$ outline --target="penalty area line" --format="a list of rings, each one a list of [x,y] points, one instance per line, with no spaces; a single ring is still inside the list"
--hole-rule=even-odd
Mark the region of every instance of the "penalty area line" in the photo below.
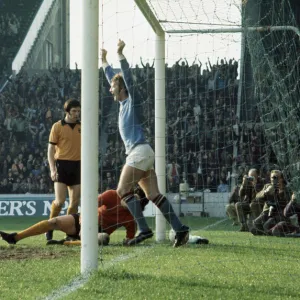
[[[214,223],[204,227],[199,230],[206,230],[210,228],[214,227],[226,221],[228,219],[226,218],[223,219],[218,221]]]
[[[54,300],[59,299],[75,291],[85,285],[88,281],[91,274],[92,273],[89,273],[75,277],[72,281],[56,290],[51,293],[50,295],[42,299],[49,300]]]
[[[87,273],[82,275],[76,276],[72,281],[61,287],[55,290],[49,295],[41,299],[48,300],[56,300],[66,296],[82,287],[83,286],[87,283],[91,275],[95,273],[92,272],[91,273]],[[127,255],[121,255],[110,261],[104,264],[105,265],[101,264],[102,268],[102,269],[106,269],[118,263],[135,257],[140,255],[150,248],[143,248],[141,249],[137,249],[133,252]]]

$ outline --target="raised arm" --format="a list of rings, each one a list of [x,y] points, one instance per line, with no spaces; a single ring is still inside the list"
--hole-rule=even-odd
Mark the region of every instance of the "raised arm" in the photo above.
[[[154,57],[153,62],[151,66],[151,68],[153,68],[155,63],[155,59]]]
[[[101,53],[102,65],[105,75],[110,85],[112,79],[115,74],[115,73],[110,65],[108,64],[107,59],[107,50],[103,49],[101,49]]]
[[[132,92],[133,84],[133,78],[131,69],[123,53],[123,50],[126,44],[125,43],[123,40],[119,39],[119,41],[117,47],[117,51],[119,58],[121,66],[121,70],[123,75],[123,78],[129,94],[133,95],[133,90]]]
[[[105,49],[101,49],[101,53],[102,65],[108,65],[107,58],[107,50]]]
[[[143,66],[143,68],[147,67],[143,64],[142,57],[140,57],[140,61],[142,66]]]
[[[188,62],[186,58],[184,58],[185,62],[186,62],[186,66],[189,67],[189,66]]]
[[[175,62],[175,66],[176,64],[177,66],[182,59],[181,57],[179,60]]]
[[[212,67],[209,57],[207,59],[208,62],[206,64],[207,70],[210,71],[212,71]],[[209,67],[208,68],[208,66],[209,66]],[[210,70],[209,69],[210,67]]]

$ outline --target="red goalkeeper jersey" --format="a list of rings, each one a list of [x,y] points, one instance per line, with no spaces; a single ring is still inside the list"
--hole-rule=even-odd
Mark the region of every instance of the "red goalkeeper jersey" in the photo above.
[[[128,209],[124,208],[121,204],[121,200],[117,194],[116,190],[108,190],[98,196],[98,223],[102,230],[103,231],[109,234],[113,233],[117,228],[125,226],[126,230],[126,238],[130,239],[134,238],[136,231],[136,222],[131,214]]]

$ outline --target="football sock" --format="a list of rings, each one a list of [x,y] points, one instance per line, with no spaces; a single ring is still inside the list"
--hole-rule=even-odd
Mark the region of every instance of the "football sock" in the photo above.
[[[166,197],[160,194],[153,200],[153,203],[157,206],[164,216],[168,222],[171,226],[176,232],[181,230],[181,228],[183,225],[175,213],[173,208],[170,203]]]
[[[68,215],[72,214],[76,214],[78,211],[78,206],[76,206],[74,207],[69,205],[68,210],[67,208],[67,213]]]
[[[51,219],[58,216],[59,215],[61,211],[62,205],[56,205],[54,200],[51,205],[51,210],[50,214],[49,219]]]
[[[48,222],[48,220],[43,220],[45,221],[42,221],[16,234],[15,239],[17,241],[32,236],[38,235],[46,232],[53,229],[53,225]]]
[[[65,241],[64,240],[63,245],[68,246],[81,246],[81,241],[79,240],[75,240],[77,241]]]
[[[138,228],[140,232],[146,232],[151,231],[151,230],[146,222],[145,218],[144,217],[140,203],[140,201],[135,198],[133,194],[129,194],[131,195],[128,195],[122,199],[127,205],[128,209],[134,218],[138,225]]]

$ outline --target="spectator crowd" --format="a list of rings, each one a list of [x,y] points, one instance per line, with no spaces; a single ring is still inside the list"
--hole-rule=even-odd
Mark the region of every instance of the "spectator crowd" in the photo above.
[[[66,98],[75,97],[79,97],[80,93],[80,72],[77,70],[73,71],[66,69],[53,69],[48,72],[43,74],[34,74],[30,77],[25,70],[19,73],[15,78],[11,80],[0,95],[0,139],[1,143],[0,152],[0,176],[1,180],[0,193],[53,193],[53,184],[50,179],[47,156],[47,147],[50,130],[53,123],[58,120],[63,118],[62,104]]]
[[[179,59],[172,67],[166,66],[166,109],[167,113],[166,140],[167,161],[166,166],[168,191],[177,192],[180,183],[186,180],[192,189],[224,192],[228,191],[232,179],[239,180],[253,167],[265,172],[270,169],[268,165],[272,155],[266,150],[263,130],[259,123],[243,123],[237,118],[238,61],[222,59],[213,64],[208,60],[203,71],[201,62],[194,61],[190,66],[186,60]],[[0,171],[0,193],[53,193],[53,184],[50,179],[47,158],[47,147],[49,134],[52,124],[63,117],[62,106],[65,100],[72,97],[80,99],[80,90],[81,74],[79,69],[72,70],[65,68],[53,68],[45,72],[30,74],[23,70],[9,82],[0,95]],[[99,70],[100,90],[99,94],[100,108],[100,136],[101,140],[99,152],[99,192],[116,188],[121,168],[125,158],[125,150],[118,132],[116,117],[117,104],[113,102],[106,82],[102,77],[103,70]],[[132,68],[134,79],[144,100],[144,127],[146,136],[151,145],[154,146],[154,64],[144,63],[141,58],[141,67],[137,66]],[[237,148],[236,155],[233,148]]]
[[[167,157],[166,170],[168,191],[177,192],[181,182],[186,181],[192,189],[216,192],[228,192],[232,180],[240,182],[250,168],[258,168],[261,177],[267,178],[271,163],[276,161],[274,154],[267,148],[262,126],[259,122],[247,123],[237,117],[238,61],[234,59],[220,59],[213,65],[208,58],[204,65],[197,58],[190,65],[186,59],[179,59],[173,66],[165,65],[166,83],[166,147]],[[28,73],[24,70],[10,80],[0,94],[0,193],[53,193],[53,185],[49,177],[47,158],[47,145],[50,128],[54,122],[63,117],[62,105],[69,97],[80,98],[81,70],[74,70],[53,68],[47,71],[38,73]],[[101,140],[99,152],[99,192],[116,187],[120,173],[120,169],[125,159],[125,150],[119,135],[116,121],[117,105],[112,101],[107,82],[103,78],[103,72],[99,70],[100,94],[100,136]],[[4,82],[11,74],[11,64],[42,1],[38,0],[31,1],[17,0],[6,1],[0,0],[0,92]],[[132,68],[134,79],[144,100],[144,122],[145,133],[150,144],[154,147],[154,62],[146,63],[141,59],[141,64]]]
[[[23,40],[32,21],[34,16],[42,2],[41,0],[33,0],[29,1],[21,0],[13,0],[9,1],[5,0],[0,0],[0,86],[7,76],[8,78],[11,74],[11,68],[12,62]]]

